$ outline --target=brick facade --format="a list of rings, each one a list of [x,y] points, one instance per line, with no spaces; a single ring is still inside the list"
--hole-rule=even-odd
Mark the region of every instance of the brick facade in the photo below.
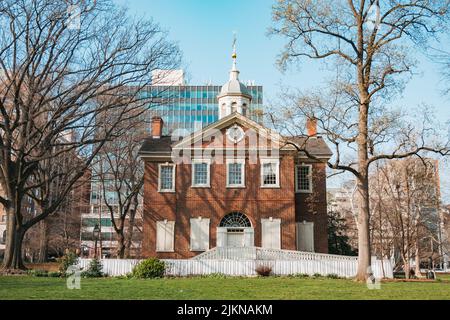
[[[314,223],[314,252],[328,253],[327,236],[326,187],[325,163],[313,163],[313,192],[309,194],[300,194],[295,192],[295,165],[308,161],[304,159],[300,160],[297,151],[290,150],[286,152],[280,152],[280,188],[261,188],[261,165],[259,161],[255,164],[251,164],[247,155],[245,165],[245,188],[226,188],[226,160],[221,163],[210,163],[210,187],[206,188],[192,187],[192,165],[188,163],[176,164],[175,193],[158,193],[158,165],[167,162],[160,157],[143,156],[145,165],[144,202],[144,216],[142,254],[146,257],[154,257],[172,259],[190,258],[200,253],[190,251],[190,218],[210,218],[209,241],[209,248],[217,247],[216,232],[220,222],[224,216],[232,212],[239,212],[244,214],[249,218],[254,229],[254,246],[262,247],[261,219],[281,219],[281,249],[297,250],[296,231],[296,222],[308,221]],[[156,252],[156,221],[175,221],[175,229],[174,252]]]
[[[295,201],[296,221],[301,222],[305,221],[314,223],[314,246],[315,252],[324,253],[328,253],[328,242],[327,213],[326,176],[326,165],[322,163],[313,163],[313,193],[295,193]]]

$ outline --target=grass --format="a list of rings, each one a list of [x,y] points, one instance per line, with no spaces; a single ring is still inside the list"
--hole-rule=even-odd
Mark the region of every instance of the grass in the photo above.
[[[409,283],[399,282],[381,283],[381,290],[368,290],[365,284],[357,283],[351,280],[319,278],[279,278],[275,277],[263,278],[188,278],[145,280],[108,278],[94,279],[81,279],[81,290],[70,290],[66,288],[65,279],[57,278],[41,278],[25,276],[11,276],[7,277],[0,277],[0,300],[21,299],[121,299],[174,299],[200,300],[255,299],[283,299],[294,300],[327,299],[343,300],[350,299],[362,300],[375,299],[433,299],[437,300],[444,299],[450,300],[450,282],[445,281],[430,283]]]
[[[438,273],[437,278],[440,280],[450,281],[450,274],[446,274],[440,275]]]

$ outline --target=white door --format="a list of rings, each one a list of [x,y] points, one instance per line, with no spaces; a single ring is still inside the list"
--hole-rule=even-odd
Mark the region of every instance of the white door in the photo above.
[[[314,252],[314,224],[313,222],[309,222],[303,221],[305,222],[297,223],[297,250],[301,251],[310,252]]]
[[[272,249],[281,249],[281,219],[261,219],[262,229],[262,247]]]
[[[230,247],[244,247],[244,233],[242,232],[228,232],[227,237],[227,246]]]

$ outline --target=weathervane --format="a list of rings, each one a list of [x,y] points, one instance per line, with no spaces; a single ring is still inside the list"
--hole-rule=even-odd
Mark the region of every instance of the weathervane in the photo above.
[[[232,58],[235,59],[237,58],[236,48],[237,36],[235,30],[233,33],[233,53]]]

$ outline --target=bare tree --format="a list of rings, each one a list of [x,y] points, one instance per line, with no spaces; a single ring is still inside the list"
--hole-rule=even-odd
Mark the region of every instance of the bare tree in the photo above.
[[[447,43],[450,39],[448,31],[445,35],[436,41],[437,43],[432,46],[429,53],[428,52],[428,57],[434,62],[438,64],[440,68],[440,72],[443,81],[440,82],[443,95],[450,95],[450,85],[448,84],[450,79],[450,50],[444,46],[439,45],[442,43]]]
[[[46,262],[48,255],[50,244],[58,244],[56,239],[62,240],[59,244],[65,246],[58,252],[63,252],[67,249],[74,248],[69,245],[79,242],[79,234],[80,214],[89,199],[89,180],[90,174],[88,169],[85,170],[80,178],[74,183],[70,180],[74,173],[84,167],[83,158],[80,158],[76,152],[60,152],[64,146],[59,146],[52,150],[52,154],[57,154],[52,158],[50,157],[44,161],[41,161],[31,176],[30,181],[27,185],[26,195],[27,199],[32,199],[38,215],[45,211],[49,201],[52,201],[55,197],[59,197],[61,191],[67,191],[58,206],[53,212],[49,213],[47,217],[39,222],[40,227],[39,238],[39,253],[38,262]],[[72,135],[67,134],[58,140],[59,143],[69,143],[77,138]],[[73,228],[74,221],[79,228]],[[54,234],[57,230],[62,231],[62,233]],[[78,235],[73,234],[78,229]]]
[[[8,215],[7,236],[4,265],[5,269],[24,268],[22,260],[22,242],[26,231],[56,211],[76,182],[83,176],[95,157],[106,142],[121,134],[118,124],[138,116],[137,110],[151,101],[150,97],[139,94],[142,88],[150,84],[151,72],[156,69],[172,69],[177,67],[180,61],[180,54],[177,46],[167,41],[166,34],[155,23],[142,19],[137,20],[129,17],[124,9],[119,9],[110,0],[74,1],[76,13],[68,9],[68,2],[63,0],[5,0],[0,3],[0,183],[4,192],[0,199]],[[27,220],[20,207],[25,195],[30,195],[43,211]],[[100,115],[112,112],[116,114],[109,123],[97,123]],[[79,162],[78,166],[61,164],[75,157]],[[72,135],[73,139],[62,139],[68,134]]]
[[[129,258],[132,245],[134,239],[136,216],[137,212],[141,209],[144,180],[144,171],[143,164],[138,155],[141,143],[146,134],[143,126],[143,122],[137,122],[130,125],[129,129],[126,134],[122,135],[112,142],[107,143],[97,157],[93,167],[93,182],[98,184],[102,195],[102,200],[110,214],[112,225],[116,233],[118,242],[117,253],[117,258]]]
[[[80,226],[81,214],[86,211],[89,206],[90,192],[90,174],[88,171],[83,177],[79,179],[72,189],[64,199],[56,211],[51,214],[45,219],[36,224],[28,230],[24,239],[23,249],[27,260],[39,263],[43,263],[47,262],[49,255],[58,256],[62,256],[66,250],[75,251],[80,248]],[[33,201],[32,197],[26,196],[22,207],[25,219],[31,219],[43,209],[35,205],[40,202]]]
[[[434,254],[438,255],[438,245],[435,250],[429,246],[430,241],[436,242],[439,236],[440,222],[440,208],[439,185],[437,171],[437,161],[430,159],[405,159],[388,162],[381,166],[372,174],[371,179],[374,184],[371,194],[371,204],[374,212],[379,210],[385,224],[383,228],[385,240],[390,240],[393,249],[401,258],[400,265],[403,269],[407,278],[411,277],[411,261],[415,259],[416,270],[415,275],[420,276],[420,262]],[[380,232],[379,227],[375,221],[371,220],[371,228]],[[371,245],[380,246],[384,243],[379,243],[376,237]]]
[[[52,214],[49,224],[48,241],[48,248],[49,252],[59,256],[63,255],[67,250],[75,252],[76,250],[80,248],[80,228],[81,214],[87,212],[87,208],[89,208],[90,192],[90,174],[88,171],[83,177],[79,179],[67,196],[56,212]]]
[[[428,38],[438,33],[448,17],[449,1],[429,0],[394,0],[390,1],[364,0],[333,1],[329,0],[279,0],[273,9],[274,26],[269,33],[284,37],[287,41],[279,62],[284,67],[303,58],[332,60],[339,66],[337,79],[330,85],[331,90],[324,90],[309,98],[305,96],[298,99],[296,105],[317,106],[313,108],[299,108],[286,113],[289,119],[300,120],[294,116],[300,110],[302,115],[317,119],[322,134],[326,136],[335,148],[335,156],[328,166],[333,169],[351,172],[357,180],[359,202],[358,225],[358,264],[357,280],[366,280],[368,268],[371,263],[369,221],[369,166],[379,160],[409,157],[424,151],[436,151],[442,154],[448,154],[448,146],[431,146],[429,142],[419,138],[412,144],[401,140],[407,132],[430,135],[429,128],[423,128],[422,132],[413,127],[399,126],[403,129],[397,134],[395,121],[398,116],[384,108],[386,102],[402,89],[402,83],[413,69],[414,63],[410,47],[425,45]],[[354,156],[346,159],[342,154],[344,145]],[[381,148],[390,142],[390,148]],[[331,98],[325,102],[325,97]]]
[[[371,252],[373,256],[377,256],[382,260],[387,258],[391,258],[394,253],[394,239],[389,222],[388,215],[392,210],[392,204],[385,194],[386,190],[386,186],[384,176],[381,174],[383,169],[381,166],[382,162],[377,162],[374,171],[369,180],[370,194],[370,209],[371,207],[370,226]]]

